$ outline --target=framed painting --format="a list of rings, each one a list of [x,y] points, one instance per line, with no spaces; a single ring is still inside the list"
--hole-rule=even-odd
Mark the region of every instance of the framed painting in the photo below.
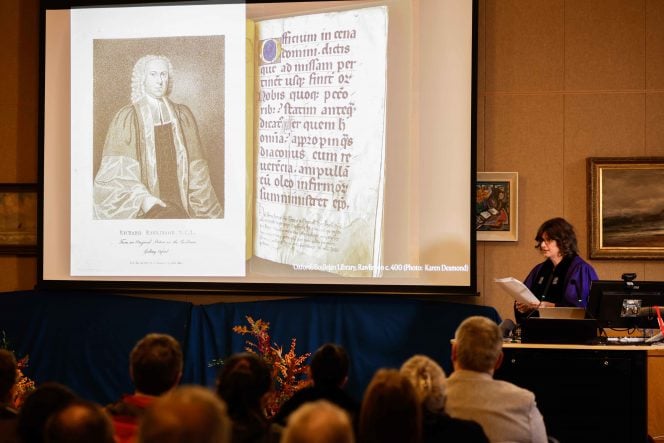
[[[36,255],[37,235],[37,211],[38,203],[37,184],[0,184],[0,254],[27,255]]]
[[[475,228],[478,241],[518,241],[518,172],[478,172],[476,181],[475,220]]]
[[[587,159],[589,240],[589,258],[594,259],[664,259],[664,181],[664,157],[629,157],[625,158],[609,157],[592,157]]]

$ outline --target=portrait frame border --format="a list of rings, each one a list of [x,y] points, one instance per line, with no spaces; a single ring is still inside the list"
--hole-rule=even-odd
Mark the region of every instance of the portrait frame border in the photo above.
[[[476,229],[476,233],[477,241],[518,241],[518,172],[477,172],[477,176],[475,186],[475,191],[479,182],[492,182],[509,184],[510,190],[509,212],[510,216],[510,231],[480,231]],[[480,216],[476,212],[475,216]]]
[[[36,255],[37,251],[38,210],[39,204],[38,185],[35,183],[0,183],[0,195],[7,194],[19,198],[22,196],[25,198],[34,199],[35,210],[33,214],[25,212],[21,209],[20,204],[14,207],[7,207],[0,203],[0,210],[4,219],[0,229],[0,255]],[[15,218],[18,226],[32,226],[34,229],[14,231],[7,229],[7,222],[9,218]]]

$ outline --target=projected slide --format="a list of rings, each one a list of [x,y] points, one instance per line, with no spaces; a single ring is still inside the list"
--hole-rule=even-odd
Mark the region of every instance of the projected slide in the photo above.
[[[336,285],[351,292],[439,292],[474,293],[473,168],[473,4],[465,0],[395,0],[232,4],[165,1],[148,4],[66,8],[45,0],[43,114],[43,247],[40,285],[52,282],[157,283],[227,284],[235,290],[267,291],[279,285],[301,286],[312,292]]]
[[[225,39],[240,41],[245,32],[244,26],[230,27],[223,23],[243,23],[242,9],[225,5],[198,10],[196,15],[217,15],[217,27],[212,21],[209,31],[225,30],[225,35],[195,36],[152,36],[164,29],[180,33],[201,31],[197,16],[193,29],[177,25],[191,8],[121,8],[101,13],[96,9],[76,11],[72,13],[72,85],[72,169],[79,184],[72,188],[72,275],[244,275],[243,236],[247,233],[257,256],[305,270],[323,270],[343,275],[380,276],[380,220],[382,216],[385,98],[386,8],[373,8],[258,22],[256,26],[259,55],[257,89],[256,119],[249,119],[250,126],[256,121],[256,161],[246,180],[255,180],[255,199],[246,202],[253,210],[255,232],[247,232],[244,207],[224,218],[224,182],[219,179],[214,187],[211,176],[224,178],[225,170],[241,171],[246,161],[242,144],[231,145],[236,154],[228,163],[223,162],[225,127],[236,131],[235,139],[243,134],[242,128],[225,123],[225,115],[244,114],[245,98],[240,94],[225,94],[225,74],[233,70],[245,76],[245,59],[225,59]],[[93,127],[107,128],[102,150],[93,157],[92,215],[85,205],[90,199],[89,169],[90,131],[80,123],[93,114]],[[198,105],[200,112],[220,130],[201,138],[196,117],[187,101]],[[159,28],[137,35],[130,24],[117,29],[117,24],[152,19],[157,13]],[[130,75],[119,76],[118,59],[135,61]],[[123,96],[130,98],[108,121],[110,106]],[[86,77],[92,60],[92,94],[86,94]],[[229,174],[231,189],[242,189],[241,178]],[[219,158],[222,162],[208,162],[208,149]],[[243,82],[231,84],[241,91]],[[85,53],[91,40],[93,52]],[[87,109],[92,95],[92,113]]]

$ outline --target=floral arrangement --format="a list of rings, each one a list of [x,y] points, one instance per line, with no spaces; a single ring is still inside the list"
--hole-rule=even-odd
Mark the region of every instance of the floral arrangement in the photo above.
[[[309,366],[304,362],[310,357],[310,352],[299,356],[295,353],[296,339],[292,338],[288,352],[284,353],[283,347],[273,343],[269,333],[270,323],[260,319],[256,320],[249,316],[245,316],[249,325],[234,326],[233,331],[238,334],[252,336],[255,341],[247,340],[245,350],[261,357],[272,367],[272,377],[274,384],[274,390],[268,394],[266,405],[266,415],[270,417],[277,413],[282,404],[293,395],[296,391],[309,384],[307,377]],[[218,366],[224,363],[220,360],[213,360],[209,366]]]
[[[12,402],[14,408],[19,409],[29,394],[36,389],[35,382],[23,374],[23,370],[28,366],[29,358],[29,354],[19,359],[17,357],[17,381],[14,390],[14,396]],[[15,353],[9,346],[9,341],[7,340],[5,331],[2,331],[0,341],[0,349],[5,349],[15,354]]]

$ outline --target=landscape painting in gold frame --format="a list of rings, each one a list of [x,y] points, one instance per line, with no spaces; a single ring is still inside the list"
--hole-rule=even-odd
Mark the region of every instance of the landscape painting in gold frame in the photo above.
[[[594,259],[664,259],[664,157],[591,157],[587,159],[589,244],[589,258]]]

